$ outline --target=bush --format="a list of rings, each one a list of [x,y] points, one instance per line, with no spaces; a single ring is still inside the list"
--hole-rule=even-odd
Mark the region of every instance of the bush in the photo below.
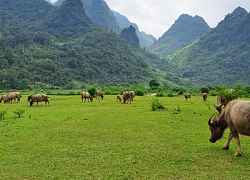
[[[164,97],[164,93],[163,92],[159,92],[159,94],[158,92],[156,96],[159,97]]]
[[[4,119],[4,115],[8,112],[5,110],[0,110],[0,119]]]
[[[218,92],[214,90],[212,90],[209,92],[210,96],[217,96],[218,94]]]
[[[96,88],[97,87],[93,86],[88,89],[88,93],[93,97],[97,96],[96,95]]]
[[[170,92],[166,95],[169,97],[173,97],[174,96],[173,92]]]
[[[152,110],[154,111],[161,110],[165,110],[166,108],[160,103],[158,99],[153,99],[151,105]]]
[[[135,93],[136,96],[144,96],[144,92],[141,90],[136,90]]]
[[[18,109],[17,110],[12,112],[17,115],[18,115],[19,119],[21,116],[25,111],[26,110]]]

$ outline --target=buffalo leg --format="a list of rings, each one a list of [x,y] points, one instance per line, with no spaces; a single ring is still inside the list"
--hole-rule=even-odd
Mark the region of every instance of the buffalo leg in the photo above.
[[[223,147],[224,150],[228,150],[229,148],[230,143],[233,137],[232,133],[230,132],[228,136],[228,141],[227,142]]]
[[[236,141],[237,146],[237,150],[235,154],[233,155],[237,156],[241,156],[243,154],[242,151],[242,149],[241,148],[238,132],[236,137],[234,137]]]
[[[237,146],[237,150],[235,154],[233,155],[237,156],[241,156],[243,154],[242,151],[240,143],[239,136],[236,130],[232,127],[231,126],[230,130],[232,134],[232,135],[236,141]]]

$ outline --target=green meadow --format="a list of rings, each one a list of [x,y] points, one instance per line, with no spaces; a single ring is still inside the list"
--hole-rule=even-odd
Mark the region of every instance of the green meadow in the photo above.
[[[183,96],[169,97],[136,96],[132,104],[123,104],[116,101],[116,95],[106,95],[103,100],[95,98],[92,103],[88,102],[82,103],[80,95],[50,95],[50,106],[45,106],[45,102],[40,102],[37,107],[35,103],[31,108],[24,94],[20,104],[0,104],[0,111],[7,111],[0,121],[1,134],[0,139],[0,179],[100,179],[180,179],[249,179],[250,173],[250,137],[240,136],[243,153],[242,157],[235,157],[236,145],[233,139],[229,150],[223,150],[222,146],[227,141],[228,129],[222,139],[213,144],[209,142],[210,134],[207,122],[212,113],[217,113],[212,104],[216,102],[216,96],[209,96],[208,101],[204,103],[201,96],[194,96],[191,101],[186,101]],[[152,111],[151,104],[153,99],[157,99],[167,110]],[[19,118],[14,112],[19,110],[24,111]]]

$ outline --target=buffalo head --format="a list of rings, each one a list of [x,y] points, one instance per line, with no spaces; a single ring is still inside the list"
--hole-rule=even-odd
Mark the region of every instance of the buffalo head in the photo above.
[[[221,138],[223,134],[225,129],[221,129],[218,124],[218,122],[216,116],[214,116],[214,113],[210,118],[208,122],[209,127],[211,132],[211,136],[209,140],[210,142],[214,143],[219,139]]]

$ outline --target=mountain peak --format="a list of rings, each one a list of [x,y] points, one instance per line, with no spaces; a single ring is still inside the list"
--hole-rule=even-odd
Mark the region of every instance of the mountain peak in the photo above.
[[[187,14],[183,14],[179,16],[179,17],[175,22],[170,28],[170,29],[163,34],[150,48],[150,50],[160,56],[166,56],[186,46],[195,40],[199,38],[210,30],[210,28],[207,23],[206,23],[202,17],[198,16],[193,17]]]
[[[76,37],[80,35],[84,35],[92,24],[90,19],[89,19],[85,13],[81,0],[66,0],[61,6],[56,8],[46,19],[43,23],[43,26],[47,29],[53,34],[58,37],[62,36],[67,37]]]
[[[120,36],[121,38],[125,39],[128,43],[129,44],[133,47],[138,49],[139,47],[140,49],[140,45],[139,41],[138,36],[137,37],[135,26],[134,28],[131,24],[128,28],[124,28],[121,33]]]
[[[216,28],[219,29],[228,29],[229,31],[229,27],[231,29],[237,29],[238,27],[245,19],[248,14],[248,13],[244,8],[238,7],[233,11],[233,12],[226,15],[224,19],[220,22],[219,23]]]
[[[104,0],[81,0],[83,4],[84,9],[87,15],[92,21],[95,24],[97,24],[101,26],[106,29],[110,30],[114,32],[120,33],[121,30],[118,25],[115,18],[112,13],[112,12],[107,4]],[[56,0],[58,1],[54,3],[56,6],[60,6],[66,0]]]
[[[239,6],[240,7],[238,7],[234,10],[232,14],[240,14],[244,15],[248,13],[245,9]]]

